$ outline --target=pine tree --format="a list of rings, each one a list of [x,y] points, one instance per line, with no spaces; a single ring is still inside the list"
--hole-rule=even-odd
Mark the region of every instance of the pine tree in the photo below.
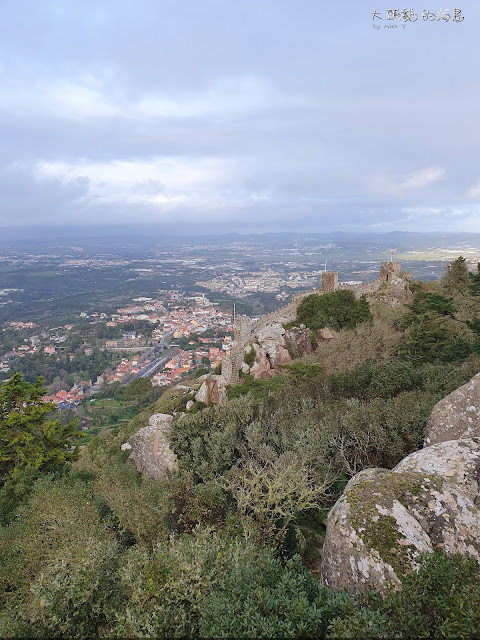
[[[23,380],[22,374],[18,373],[0,387],[0,479],[2,483],[17,476],[21,472],[26,470],[49,471],[54,470],[64,463],[78,458],[78,452],[75,443],[78,437],[77,422],[73,421],[66,425],[62,425],[56,420],[52,420],[49,415],[55,407],[49,403],[43,403],[41,399],[45,392],[42,379],[38,379],[34,385]]]
[[[480,261],[477,265],[477,273],[470,272],[469,275],[470,280],[469,283],[469,290],[472,295],[480,295]]]
[[[470,277],[468,267],[466,263],[466,259],[460,256],[448,266],[447,265],[446,271],[442,279],[442,287],[447,294],[452,296],[455,292],[465,290],[469,283]]]

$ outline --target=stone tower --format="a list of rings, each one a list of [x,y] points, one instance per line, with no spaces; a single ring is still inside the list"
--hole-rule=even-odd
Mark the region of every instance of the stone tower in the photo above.
[[[397,277],[397,279],[401,277],[401,263],[398,261],[382,261],[380,269],[380,278],[381,282],[388,283]]]
[[[322,292],[332,292],[337,290],[338,286],[338,272],[324,271],[322,274]]]

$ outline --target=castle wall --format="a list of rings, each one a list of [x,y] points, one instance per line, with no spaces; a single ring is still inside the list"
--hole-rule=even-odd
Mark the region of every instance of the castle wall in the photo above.
[[[338,272],[322,272],[322,288],[295,294],[290,303],[272,312],[254,320],[243,316],[237,318],[234,324],[234,342],[230,354],[223,357],[222,364],[222,373],[228,384],[237,384],[239,380],[238,372],[241,368],[244,356],[244,349],[247,344],[254,341],[257,333],[267,326],[275,323],[286,324],[295,321],[299,304],[307,296],[313,294],[321,294],[338,290],[351,290],[357,299],[364,295],[368,296],[381,295],[383,300],[390,304],[397,304],[403,299],[410,294],[408,280],[401,270],[401,262],[381,262],[380,276],[373,281],[354,285],[343,284],[338,282]]]

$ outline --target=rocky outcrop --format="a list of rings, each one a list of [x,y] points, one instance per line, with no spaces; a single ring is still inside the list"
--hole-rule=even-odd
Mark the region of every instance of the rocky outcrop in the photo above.
[[[428,419],[426,429],[425,446],[455,439],[465,438],[480,437],[480,372],[466,384],[451,393],[435,405]]]
[[[291,362],[292,358],[288,350],[285,338],[285,330],[280,323],[273,323],[265,326],[256,332],[256,339],[257,343],[260,347],[267,355],[272,369]]]
[[[256,332],[256,339],[261,348],[265,350],[273,361],[275,360],[278,346],[286,346],[284,340],[285,329],[278,323],[272,323],[274,324],[269,324],[263,327]]]
[[[195,397],[196,401],[201,402],[208,406],[215,404],[226,404],[227,400],[226,383],[225,378],[220,375],[212,375],[205,379]]]
[[[288,350],[292,358],[299,358],[313,352],[314,348],[313,349],[311,330],[302,325],[301,327],[294,327],[285,331],[285,342],[286,340]]]
[[[334,334],[333,333],[329,328],[325,327],[326,328],[319,329],[317,332],[317,340],[320,342],[329,342],[334,338]]]
[[[274,357],[273,362],[273,368],[281,367],[282,366],[291,363],[293,359],[292,358],[286,346],[286,342],[283,340],[283,344],[279,345],[276,351],[275,359]]]
[[[264,349],[259,346],[255,344],[254,346],[255,350],[255,359],[254,364],[250,367],[249,371],[250,375],[252,375],[257,379],[262,380],[266,380],[276,373],[272,369],[271,363],[267,353]]]
[[[168,470],[172,470],[176,468],[176,457],[169,447],[168,436],[168,432],[173,416],[159,413],[151,415],[148,426],[142,428],[129,438],[127,442],[122,445],[122,450],[132,450],[129,458],[133,461],[138,471],[147,477],[154,478],[161,478],[165,476]]]
[[[407,457],[392,470],[374,469],[362,471],[350,480],[343,494],[329,514],[322,563],[322,579],[331,588],[346,587],[357,591],[370,587],[384,593],[388,582],[400,586],[404,575],[413,568],[417,569],[420,554],[441,545],[447,554],[459,553],[474,557],[480,562],[480,522],[478,480],[480,472],[480,438],[442,443],[426,448]]]

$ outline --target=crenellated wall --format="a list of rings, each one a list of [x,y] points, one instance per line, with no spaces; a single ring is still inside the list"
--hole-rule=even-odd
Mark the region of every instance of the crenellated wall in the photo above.
[[[338,290],[351,290],[357,299],[363,295],[369,296],[378,295],[389,304],[395,304],[404,299],[410,294],[409,284],[412,276],[401,271],[401,262],[385,262],[381,263],[380,276],[371,282],[353,285],[338,283],[338,272],[322,272],[322,288],[295,294],[288,304],[270,313],[255,319],[242,316],[236,318],[234,325],[234,340],[231,352],[222,358],[222,374],[229,384],[238,384],[239,376],[243,361],[245,347],[250,343],[255,341],[256,335],[259,331],[272,324],[278,323],[283,325],[292,322],[296,319],[298,306],[306,296],[314,294],[320,295]]]

